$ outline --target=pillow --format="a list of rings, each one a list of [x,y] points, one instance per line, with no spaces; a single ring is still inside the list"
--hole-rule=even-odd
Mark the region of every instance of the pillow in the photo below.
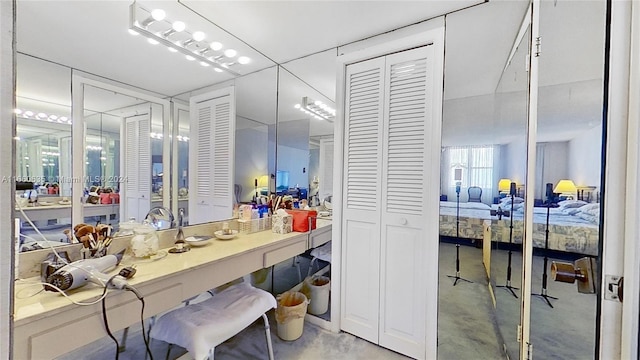
[[[580,208],[566,208],[568,209],[563,209],[560,211],[564,214],[569,215],[575,215],[581,211]]]
[[[590,203],[579,208],[580,212],[595,216],[599,216],[600,208],[600,204],[598,203]]]
[[[599,216],[595,216],[587,213],[581,212],[575,215],[580,218],[589,222],[597,225],[599,222]]]
[[[512,201],[511,197],[510,196],[500,200],[500,205],[502,206],[506,205],[510,205]],[[524,201],[524,199],[520,197],[514,197],[513,202],[516,204],[523,203]]]
[[[573,208],[578,208],[588,204],[587,203],[587,202],[580,200],[566,200],[558,202],[558,203],[560,210],[563,210]]]

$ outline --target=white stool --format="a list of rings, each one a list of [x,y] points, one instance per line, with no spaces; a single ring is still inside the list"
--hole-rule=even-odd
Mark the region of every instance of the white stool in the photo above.
[[[323,245],[312,250],[310,254],[313,257],[309,265],[307,276],[311,276],[312,271],[314,264],[318,259],[331,263],[331,240]]]
[[[261,316],[264,320],[269,359],[274,360],[269,323],[265,312],[277,307],[276,299],[269,293],[245,283],[232,286],[204,301],[173,310],[160,317],[152,328],[150,334],[151,338],[164,341],[170,344],[176,344],[185,348],[195,360],[201,360],[207,358],[213,360],[215,347],[242,331]]]

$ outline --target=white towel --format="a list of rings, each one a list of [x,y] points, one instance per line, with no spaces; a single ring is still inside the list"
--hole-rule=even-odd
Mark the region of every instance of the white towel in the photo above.
[[[245,283],[241,283],[230,287],[205,301],[174,310],[162,316],[151,330],[151,337],[184,347],[197,360],[206,359],[210,350],[238,333],[247,327],[268,310],[278,307],[275,298],[269,293]]]

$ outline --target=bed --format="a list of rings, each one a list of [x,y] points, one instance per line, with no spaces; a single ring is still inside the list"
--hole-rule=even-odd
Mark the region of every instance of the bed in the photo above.
[[[598,222],[600,209],[598,203],[588,203],[577,200],[570,200],[559,207],[550,209],[549,224],[549,249],[595,256],[598,254],[599,230]],[[486,220],[490,220],[492,242],[509,242],[509,235],[511,218],[505,217],[499,218],[491,215],[491,210],[503,209],[511,210],[510,205],[505,203],[490,206],[482,203],[460,203],[459,235],[461,239],[480,240],[484,238],[484,229],[483,224]],[[456,237],[456,203],[440,201],[440,236]],[[535,248],[545,248],[546,207],[534,207],[533,244]],[[522,204],[516,204],[513,213],[513,243],[522,244],[524,228],[523,222],[524,213]]]

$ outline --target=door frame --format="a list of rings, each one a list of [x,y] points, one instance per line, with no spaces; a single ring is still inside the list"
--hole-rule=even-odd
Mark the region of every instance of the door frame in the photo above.
[[[640,187],[640,100],[640,95],[640,4],[631,2],[630,8],[623,9],[631,15],[630,24],[629,52],[628,97],[628,118],[626,180],[625,189],[633,189],[626,193],[624,240],[624,265],[623,272],[627,286],[624,290],[624,301],[622,305],[622,313],[620,359],[637,359],[640,355],[638,342],[640,342],[639,324],[640,304],[640,294],[637,286],[631,285],[640,283],[640,225],[637,220],[640,216],[640,196],[637,192]],[[624,15],[620,21],[626,21]],[[604,339],[609,343],[613,339]],[[621,50],[620,55],[625,55]],[[615,22],[620,19],[614,18]]]
[[[426,45],[436,46],[434,64],[435,68],[443,68],[444,64],[445,18],[441,16],[424,23],[419,33],[372,46],[346,54],[340,54],[337,59],[336,98],[337,115],[334,124],[334,137],[335,141],[334,154],[334,159],[344,159],[344,120],[346,72],[347,66],[358,62]],[[438,309],[438,251],[433,251],[424,260],[427,270],[426,283],[435,285],[427,292],[426,319],[437,319]],[[333,210],[332,245],[332,271],[336,274],[341,274],[342,268],[342,211],[340,206],[336,206]],[[341,316],[341,276],[335,276],[331,282],[331,330],[338,333],[341,328],[340,320]],[[437,321],[427,323],[425,344],[426,348],[425,358],[434,360],[437,356]],[[341,204],[343,200],[343,178],[344,174],[342,162],[335,161],[334,165],[333,186],[334,192],[332,203]],[[439,200],[434,196],[432,201],[425,205],[425,211],[431,216],[438,218],[439,210]],[[433,81],[440,84],[441,91],[433,94],[435,103],[442,103],[444,88],[443,71],[439,77]],[[431,146],[439,148],[441,143],[441,131],[435,131],[431,139]],[[440,128],[442,120],[442,110],[433,120]],[[439,193],[439,181],[434,181],[433,185],[435,193]],[[439,155],[433,162],[439,169],[440,160]],[[433,241],[437,242],[437,235]]]

